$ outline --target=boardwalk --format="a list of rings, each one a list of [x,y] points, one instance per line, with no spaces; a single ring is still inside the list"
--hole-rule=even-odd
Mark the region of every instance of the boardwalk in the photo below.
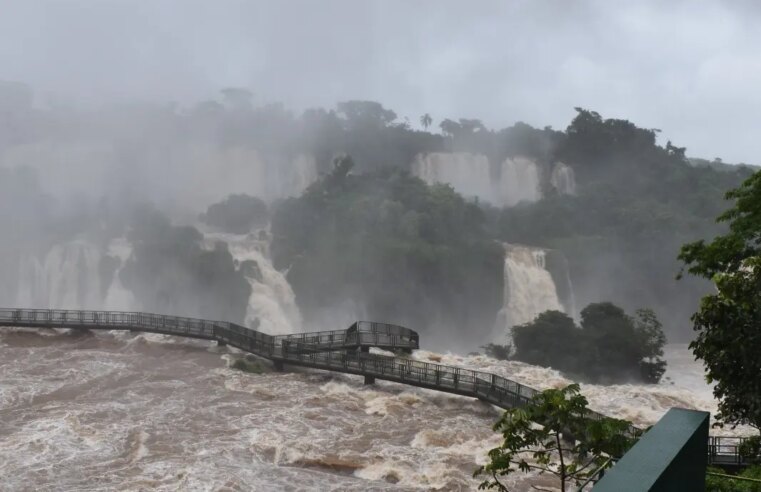
[[[211,340],[271,360],[279,370],[286,364],[364,376],[366,384],[379,379],[476,398],[505,409],[524,405],[539,391],[498,375],[451,366],[416,361],[405,358],[368,353],[371,347],[392,351],[411,351],[419,348],[419,335],[411,329],[391,324],[361,321],[352,324],[349,329],[275,336],[232,323],[134,312],[12,309],[0,309],[0,327],[23,327],[107,330],[129,330]],[[739,439],[711,437],[709,461],[718,465],[730,464],[743,465],[738,452]],[[604,418],[602,414],[591,412],[589,416],[593,418]]]

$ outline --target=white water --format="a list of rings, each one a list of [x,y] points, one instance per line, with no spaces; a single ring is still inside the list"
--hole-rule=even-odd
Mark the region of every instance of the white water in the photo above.
[[[310,155],[299,155],[290,161],[278,158],[267,158],[255,149],[247,147],[237,147],[225,148],[207,145],[195,145],[187,150],[186,160],[172,164],[177,168],[177,176],[186,176],[192,179],[180,179],[175,183],[170,196],[176,197],[182,204],[199,211],[211,204],[222,200],[230,194],[248,194],[270,201],[275,199],[298,195],[318,178],[315,158]]]
[[[523,201],[535,201],[541,198],[538,167],[535,162],[523,157],[509,158],[502,162],[497,170],[499,175],[492,178],[491,167],[487,156],[467,153],[428,153],[417,155],[412,165],[412,173],[430,184],[439,183],[448,183],[458,192],[469,198],[476,197],[498,206],[511,206]]]
[[[507,158],[501,165],[498,187],[496,191],[497,199],[496,203],[505,206],[511,206],[523,201],[534,202],[541,199],[539,172],[537,164],[533,161],[524,157]]]
[[[284,373],[248,374],[226,368],[232,353],[204,342],[154,335],[90,334],[0,330],[0,374],[4,383],[0,388],[0,469],[4,490],[52,489],[61,490],[131,490],[145,488],[160,490],[475,490],[478,482],[469,475],[501,440],[490,428],[500,413],[496,408],[472,399],[380,381],[374,386],[363,386],[359,377],[290,368]],[[702,370],[682,345],[666,347],[670,381],[655,385],[581,386],[593,409],[643,425],[655,423],[671,406],[716,411],[709,387],[700,378]],[[497,373],[536,388],[560,387],[570,382],[554,370],[482,357],[415,351],[413,358]],[[509,481],[514,490],[530,490],[530,486],[552,483],[532,475],[517,474]]]
[[[430,184],[441,183],[450,184],[456,191],[467,197],[477,197],[484,200],[492,201],[494,197],[490,174],[490,165],[487,156],[467,153],[427,153],[416,156],[412,166],[412,173]]]
[[[115,271],[113,279],[107,291],[103,304],[103,309],[107,310],[124,311],[141,311],[140,305],[132,292],[124,287],[121,281],[120,276],[121,271],[132,252],[131,244],[124,238],[118,238],[111,241],[108,251],[108,255],[119,259],[121,263],[117,270]]]
[[[40,257],[32,253],[21,257],[19,265],[16,306],[29,308],[52,309],[94,309],[117,310],[139,310],[133,294],[122,286],[118,274],[131,252],[130,244],[123,238],[112,240],[104,254],[120,259],[121,263],[108,285],[101,285],[101,278],[99,274],[99,264],[104,255],[103,251],[91,241],[80,239],[54,245]]]
[[[237,262],[254,261],[259,274],[245,274],[252,290],[247,309],[245,323],[249,326],[253,326],[255,318],[260,320],[259,330],[274,335],[292,333],[303,331],[301,316],[295,301],[295,295],[283,272],[277,271],[271,263],[269,248],[270,237],[267,231],[262,230],[246,235],[241,235],[218,233],[206,233],[205,236],[208,247],[213,247],[213,243],[220,241],[226,242],[232,255]]]
[[[546,252],[542,249],[516,245],[506,244],[505,249],[504,276],[504,302],[503,307],[498,318],[505,323],[498,321],[494,341],[498,343],[504,343],[504,337],[508,334],[510,327],[532,321],[539,314],[548,310],[565,311],[559,299],[555,284],[550,273],[545,267]]]
[[[589,401],[590,408],[609,416],[631,420],[635,425],[644,426],[654,424],[669,408],[676,407],[708,411],[713,415],[717,412],[717,404],[712,395],[712,386],[705,382],[703,365],[694,359],[686,344],[670,344],[665,347],[664,356],[668,363],[667,370],[660,384],[631,384],[603,385],[581,384],[581,391]],[[485,356],[462,356],[450,353],[436,354],[422,350],[415,352],[414,357],[419,360],[466,367],[473,370],[495,373],[536,389],[561,388],[573,382],[551,368],[545,368],[515,361],[498,361]],[[728,428],[710,432],[719,435],[749,435],[755,430],[742,426],[733,430]]]
[[[247,146],[226,146],[210,143],[192,143],[172,141],[159,146],[147,144],[139,149],[125,149],[120,143],[105,139],[76,141],[50,140],[0,148],[0,167],[29,166],[36,169],[43,188],[51,191],[68,201],[71,197],[97,199],[104,195],[124,196],[137,201],[151,201],[175,214],[192,212],[191,217],[203,212],[210,204],[218,202],[235,193],[243,193],[259,197],[267,201],[298,195],[318,178],[316,162],[312,155],[300,154],[293,157],[265,156],[258,150]]]
[[[19,266],[19,281],[17,299],[17,307],[63,309],[92,309],[101,307],[102,303],[101,287],[98,269],[101,254],[96,245],[86,241],[77,240],[55,245],[41,258],[31,254],[21,258]]]
[[[575,175],[573,169],[569,166],[559,161],[553,168],[550,179],[551,184],[558,193],[563,194],[575,195],[576,189]]]

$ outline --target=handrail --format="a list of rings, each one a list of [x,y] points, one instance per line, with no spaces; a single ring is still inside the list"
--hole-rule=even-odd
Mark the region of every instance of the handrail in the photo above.
[[[80,329],[126,329],[213,340],[224,343],[276,362],[361,375],[477,398],[502,408],[521,406],[529,402],[539,391],[496,374],[365,352],[370,346],[391,350],[414,350],[419,348],[419,335],[413,330],[396,325],[364,321],[355,322],[348,329],[274,336],[233,323],[149,313],[119,311],[59,310],[0,308],[0,327],[54,327]],[[709,464],[743,466],[748,462],[738,453],[742,438],[738,438],[737,444],[725,444],[732,439],[721,436],[711,436],[709,442]],[[598,420],[606,417],[601,413],[590,411],[586,416]],[[632,425],[628,433],[637,434],[642,430]]]

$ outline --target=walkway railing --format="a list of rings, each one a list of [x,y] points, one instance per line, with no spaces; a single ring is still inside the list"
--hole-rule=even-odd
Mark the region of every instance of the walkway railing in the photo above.
[[[368,353],[370,346],[392,351],[411,351],[419,348],[419,335],[413,330],[393,324],[359,321],[344,330],[339,330],[274,336],[233,323],[136,312],[11,309],[0,309],[0,327],[34,327],[139,331],[213,340],[274,361],[278,364],[289,364],[360,375],[466,396],[477,398],[502,408],[522,407],[537,394],[537,390],[495,374],[389,356]],[[741,438],[712,437],[709,446],[709,464],[732,466],[746,464],[739,452]],[[595,419],[606,418],[601,413],[590,412],[588,416]],[[630,432],[635,433],[641,430],[631,426]]]

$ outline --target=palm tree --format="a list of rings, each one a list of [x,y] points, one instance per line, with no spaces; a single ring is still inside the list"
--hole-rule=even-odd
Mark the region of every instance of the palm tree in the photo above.
[[[423,126],[426,130],[432,124],[432,120],[431,116],[427,113],[420,117],[420,121]]]

